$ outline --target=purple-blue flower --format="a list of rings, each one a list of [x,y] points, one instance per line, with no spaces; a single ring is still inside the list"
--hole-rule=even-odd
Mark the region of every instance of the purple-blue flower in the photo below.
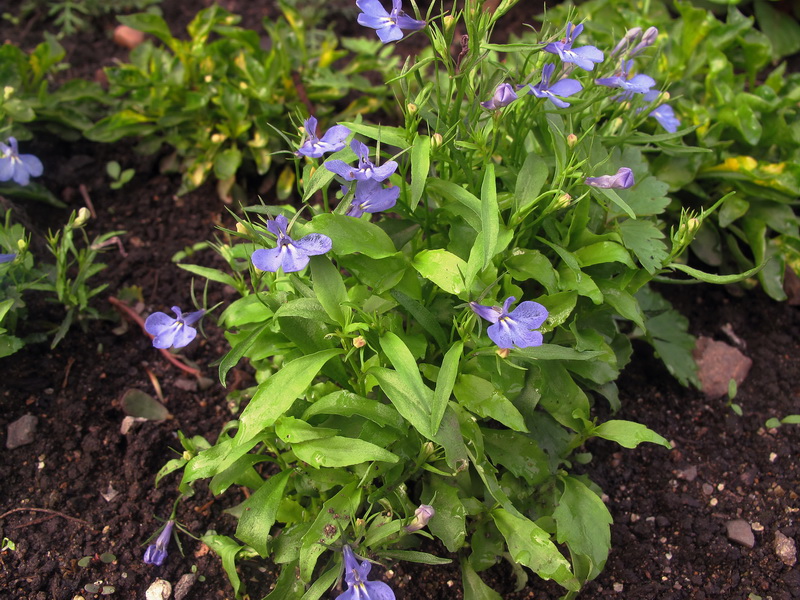
[[[402,30],[419,30],[425,27],[425,21],[417,20],[407,16],[402,9],[402,0],[392,0],[392,13],[387,12],[379,0],[357,0],[356,4],[363,12],[358,15],[358,24],[375,29],[378,36],[383,43],[400,40],[404,34]]]
[[[344,141],[351,132],[347,127],[340,125],[333,126],[325,133],[321,139],[317,137],[317,120],[314,116],[310,116],[304,123],[305,135],[305,140],[295,154],[317,158],[326,153],[339,151],[345,147]]]
[[[646,48],[652,45],[658,37],[658,29],[655,27],[649,27],[644,33],[640,42],[633,48],[629,54],[629,57],[634,57]]]
[[[18,184],[23,186],[28,184],[31,176],[37,177],[43,174],[43,166],[40,160],[36,157],[30,154],[19,154],[17,140],[13,136],[7,139],[8,145],[0,142],[0,181],[7,181],[12,180]]]
[[[613,57],[622,52],[623,53],[627,50],[630,45],[632,45],[642,32],[641,27],[635,27],[630,29],[629,29],[623,37],[612,50],[609,56]]]
[[[555,64],[548,64],[543,67],[541,80],[538,84],[529,86],[529,93],[539,98],[546,98],[552,102],[557,108],[566,108],[571,104],[555,96],[567,97],[579,92],[583,89],[581,84],[577,80],[568,78],[562,79],[551,85],[548,84],[555,68]]]
[[[283,215],[278,215],[274,220],[270,220],[267,224],[267,229],[277,237],[277,247],[269,249],[259,249],[252,254],[251,259],[254,266],[262,271],[277,272],[280,268],[285,273],[300,271],[308,264],[311,256],[324,254],[332,248],[332,242],[330,238],[322,234],[312,233],[296,241],[287,234],[288,219]]]
[[[146,564],[153,564],[157,566],[161,566],[167,557],[167,549],[169,544],[174,522],[169,520],[159,535],[154,544],[150,544],[146,550],[143,559]]]
[[[667,104],[663,104],[649,112],[649,116],[654,117],[668,133],[675,133],[680,126],[681,122],[675,115],[673,108]],[[661,94],[656,90],[651,90],[643,95],[645,101],[650,102],[655,102]]]
[[[643,74],[639,74],[629,78],[629,73],[633,65],[633,60],[622,61],[620,69],[616,75],[606,78],[599,78],[595,80],[597,84],[613,88],[619,88],[625,90],[623,96],[629,97],[634,93],[639,93],[643,94],[649,91],[651,87],[655,85],[655,81],[647,75]]]
[[[351,166],[341,160],[330,160],[325,162],[324,165],[328,170],[342,177],[347,181],[351,181],[355,180],[362,181],[369,179],[382,182],[394,173],[398,167],[397,162],[390,160],[380,166],[376,166],[369,158],[369,150],[366,145],[357,140],[352,140],[350,146],[353,151],[358,157],[358,162],[357,166]]]
[[[153,343],[154,348],[164,349],[172,347],[179,348],[187,346],[197,335],[196,329],[191,326],[201,318],[205,311],[201,310],[189,313],[184,316],[179,307],[173,305],[172,310],[178,317],[174,318],[162,312],[156,312],[147,317],[145,324],[145,331],[154,336]]]
[[[543,335],[538,331],[532,331],[542,326],[548,316],[548,311],[543,305],[530,301],[521,302],[513,311],[509,312],[510,305],[517,299],[513,296],[506,299],[502,307],[481,305],[475,302],[470,303],[471,309],[480,317],[492,323],[486,330],[490,338],[500,349],[510,349],[515,346],[521,348],[540,346],[543,341]]]
[[[490,110],[496,110],[506,106],[519,98],[510,83],[502,83],[497,86],[491,99],[480,103],[483,108]]]
[[[408,525],[404,527],[405,531],[411,533],[422,529],[427,526],[431,518],[435,516],[435,510],[433,506],[422,504],[415,510],[414,518]]]
[[[606,175],[595,177],[588,177],[583,181],[587,185],[599,188],[610,189],[627,189],[631,187],[635,184],[634,176],[632,170],[627,167],[622,167],[613,175]]]
[[[365,213],[375,213],[387,210],[394,207],[399,196],[400,190],[399,186],[392,186],[385,189],[381,183],[372,179],[356,182],[355,195],[346,214],[348,216],[359,218]]]
[[[592,71],[595,63],[603,62],[604,58],[603,52],[593,46],[585,46],[573,49],[572,46],[575,40],[585,28],[582,24],[573,27],[572,23],[568,22],[566,29],[566,36],[563,41],[552,42],[546,45],[544,50],[550,53],[557,54],[563,62],[572,63],[585,70]]]
[[[17,254],[13,253],[7,254],[0,253],[0,264],[5,263],[7,263],[12,261],[16,258]]]
[[[393,591],[386,583],[378,581],[368,581],[367,577],[371,569],[371,563],[366,560],[360,561],[349,546],[343,546],[344,561],[344,577],[348,587],[346,591],[336,597],[336,600],[397,600]]]

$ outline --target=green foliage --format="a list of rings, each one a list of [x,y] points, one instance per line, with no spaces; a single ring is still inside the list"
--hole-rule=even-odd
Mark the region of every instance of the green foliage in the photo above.
[[[35,129],[58,135],[68,139],[76,139],[80,133],[91,126],[106,99],[105,93],[98,84],[80,79],[71,80],[53,89],[50,83],[53,75],[69,67],[63,61],[66,51],[53,36],[45,33],[45,39],[29,55],[12,44],[3,44],[0,48],[0,81],[4,87],[0,91],[0,140],[5,141],[10,135],[22,140],[32,139]]]
[[[159,12],[158,5],[162,0],[25,0],[21,3],[19,16],[14,18],[21,20],[38,10],[46,11],[47,15],[52,18],[53,24],[57,26],[61,35],[70,36],[88,27],[90,20],[105,14],[117,14],[126,12],[147,10],[151,12]]]
[[[294,129],[293,119],[313,103],[338,101],[355,88],[378,97],[367,102],[354,102],[339,115],[345,119],[378,106],[381,97],[386,95],[384,88],[371,85],[362,72],[379,67],[388,68],[393,62],[388,49],[381,49],[379,42],[360,45],[358,54],[339,64],[347,56],[332,33],[310,28],[299,12],[286,4],[280,4],[284,17],[263,21],[268,36],[265,43],[257,33],[235,26],[240,18],[215,5],[201,11],[188,26],[189,40],[174,37],[165,21],[158,15],[147,13],[118,17],[122,23],[156,37],[159,43],[146,42],[131,52],[130,62],[106,69],[112,95],[120,101],[113,111],[87,131],[88,138],[107,143],[127,137],[139,138],[138,151],[152,154],[165,145],[174,150],[170,163],[184,174],[180,194],[196,188],[210,176],[217,178],[220,197],[230,198],[238,172],[263,175],[272,167],[275,153],[286,147],[280,131]],[[280,178],[291,181],[295,175],[287,166]]]
[[[53,336],[51,347],[55,347],[76,321],[84,326],[87,320],[101,318],[101,313],[88,302],[106,288],[105,284],[92,288],[89,280],[106,267],[96,261],[98,254],[110,244],[115,243],[122,232],[112,232],[100,235],[90,242],[85,232],[84,227],[89,217],[87,208],[76,213],[72,212],[67,223],[62,229],[48,235],[48,246],[55,260],[55,264],[36,259],[30,250],[29,237],[20,224],[12,224],[12,211],[5,212],[4,224],[0,224],[0,250],[5,254],[12,253],[17,255],[9,262],[0,264],[0,358],[14,353],[30,342],[42,341],[46,334],[41,331],[29,331],[27,337],[21,338],[16,335],[18,329],[27,316],[26,292],[37,292],[50,296],[49,300],[62,305],[65,311],[63,321],[45,333]],[[78,232],[84,239],[76,243],[75,236]]]

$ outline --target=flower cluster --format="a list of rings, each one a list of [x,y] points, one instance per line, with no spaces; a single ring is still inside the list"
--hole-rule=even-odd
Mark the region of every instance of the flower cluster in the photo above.
[[[594,64],[603,62],[604,58],[603,52],[593,46],[585,46],[573,48],[574,41],[584,29],[583,23],[576,26],[569,22],[566,27],[566,34],[563,40],[547,44],[544,49],[547,52],[558,55],[562,62],[567,63],[573,63],[584,70],[591,71],[594,69]]]
[[[15,137],[9,137],[6,143],[0,143],[0,182],[3,182],[12,180],[19,185],[24,186],[28,184],[31,177],[37,177],[43,174],[43,166],[40,160],[36,156],[29,154],[19,154],[18,143]]]

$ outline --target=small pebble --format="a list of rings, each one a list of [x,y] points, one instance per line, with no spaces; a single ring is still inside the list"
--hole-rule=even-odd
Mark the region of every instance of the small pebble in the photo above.
[[[779,531],[776,531],[774,541],[774,551],[783,563],[790,567],[796,566],[797,558],[796,542]]]
[[[7,438],[6,445],[7,449],[14,449],[32,443],[35,438],[36,429],[38,424],[38,418],[30,414],[26,414],[8,425],[7,432]]]
[[[140,31],[124,25],[118,25],[114,31],[114,42],[120,46],[130,49],[134,48],[141,44],[144,40],[144,33]]]
[[[145,594],[146,600],[169,600],[172,593],[172,587],[171,582],[158,578],[150,585]]]
[[[621,593],[624,589],[624,584],[620,583],[614,583],[613,586],[613,590],[618,593]]]
[[[748,548],[753,548],[755,544],[755,540],[753,532],[749,523],[741,518],[736,520],[730,521],[726,524],[728,538],[732,541],[736,542]]]

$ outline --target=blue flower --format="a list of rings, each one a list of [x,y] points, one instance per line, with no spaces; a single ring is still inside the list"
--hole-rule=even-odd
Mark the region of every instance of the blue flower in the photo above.
[[[155,543],[148,546],[145,552],[143,559],[146,564],[153,564],[157,566],[161,566],[167,557],[168,553],[167,551],[174,523],[171,519],[159,535]]]
[[[489,110],[497,110],[508,105],[519,98],[510,83],[502,83],[497,86],[492,97],[489,101],[481,102],[482,107]]]
[[[196,329],[191,326],[203,316],[205,310],[200,310],[183,315],[179,307],[173,305],[172,310],[178,317],[173,318],[162,312],[156,312],[150,315],[145,322],[145,330],[154,336],[153,343],[154,348],[164,349],[172,347],[179,348],[187,346],[197,335]]]
[[[268,230],[277,237],[277,247],[270,249],[259,249],[252,254],[251,259],[254,266],[262,271],[277,272],[280,268],[285,273],[300,271],[307,265],[311,256],[324,254],[332,248],[332,242],[330,238],[322,234],[312,233],[296,241],[287,234],[288,219],[283,215],[278,215],[275,220],[270,220],[267,224]]]
[[[295,154],[317,158],[326,153],[339,151],[345,147],[344,141],[351,132],[347,127],[340,125],[333,126],[325,133],[321,139],[317,137],[316,133],[317,129],[317,120],[314,116],[310,116],[304,123],[306,139]]]
[[[548,64],[543,68],[541,81],[538,84],[529,86],[528,93],[534,95],[539,98],[546,98],[552,102],[557,108],[566,108],[571,104],[555,96],[567,97],[579,92],[583,89],[581,84],[577,80],[565,78],[558,81],[551,86],[549,82],[555,68],[555,64]]]
[[[328,170],[342,177],[347,181],[354,181],[352,180],[364,181],[370,178],[381,183],[395,172],[398,166],[395,161],[388,161],[379,167],[374,164],[369,158],[369,150],[367,146],[357,140],[352,140],[350,146],[353,151],[358,157],[358,167],[353,167],[341,160],[330,160],[325,162],[324,165]]]
[[[622,52],[626,51],[630,45],[634,43],[641,33],[642,31],[641,27],[635,27],[630,29],[629,29],[623,37],[612,50],[609,56],[613,57]]]
[[[367,581],[367,577],[371,569],[371,563],[366,560],[360,562],[349,546],[345,544],[343,548],[344,560],[344,577],[348,587],[346,591],[337,596],[336,600],[396,600],[395,594],[389,585],[383,582],[377,581]]]
[[[627,189],[631,187],[635,184],[634,176],[632,170],[627,167],[621,167],[615,175],[606,175],[595,177],[587,177],[584,181],[585,184],[594,187],[608,189],[612,188],[617,189]]]
[[[379,0],[357,0],[356,4],[363,12],[358,15],[358,24],[375,29],[378,36],[383,43],[400,40],[403,36],[403,29],[415,31],[425,27],[425,21],[417,20],[407,16],[402,10],[402,0],[392,0],[392,12],[388,13]]]
[[[646,48],[652,45],[658,37],[658,29],[655,27],[649,27],[644,33],[640,42],[633,48],[629,54],[629,57],[634,57]]]
[[[624,90],[623,98],[630,97],[635,93],[639,93],[643,94],[649,91],[651,87],[655,85],[655,81],[650,77],[643,74],[639,74],[629,78],[629,73],[633,65],[633,60],[622,61],[620,69],[616,75],[606,78],[599,78],[595,80],[597,84],[613,88],[619,88]]]
[[[667,104],[663,104],[649,112],[649,116],[654,117],[668,133],[675,133],[680,126],[681,122],[675,115],[673,108]],[[645,101],[650,102],[654,102],[659,98],[660,94],[657,90],[651,90],[643,95]],[[646,109],[639,109],[640,111]]]
[[[553,54],[557,54],[563,62],[572,63],[585,70],[592,71],[595,63],[603,62],[604,58],[603,52],[593,46],[585,46],[573,49],[572,46],[575,40],[585,27],[581,24],[573,27],[572,23],[568,22],[566,29],[566,36],[564,40],[547,44],[543,50]]]
[[[0,264],[5,263],[11,262],[12,261],[16,258],[17,254],[13,253],[8,254],[4,254],[0,253]]]
[[[43,172],[43,166],[40,160],[35,156],[28,154],[19,154],[17,141],[14,137],[10,137],[7,141],[9,145],[0,143],[0,181],[7,181],[12,180],[18,184],[23,186],[28,184],[31,176],[36,177],[40,176]]]
[[[404,528],[406,532],[412,533],[421,529],[427,526],[431,518],[435,516],[435,510],[433,506],[424,504],[421,504],[415,511],[414,517],[410,523],[406,526]]]
[[[479,316],[493,324],[486,329],[490,338],[500,349],[510,349],[514,346],[521,348],[540,346],[543,342],[543,337],[541,333],[533,330],[537,329],[544,323],[548,316],[548,310],[539,303],[528,301],[521,302],[514,310],[509,313],[509,306],[517,300],[513,296],[506,299],[502,307],[481,305],[475,302],[470,303],[471,309]]]
[[[399,196],[400,190],[399,186],[392,186],[384,189],[383,184],[372,179],[356,182],[355,195],[346,214],[348,216],[359,218],[365,213],[375,213],[387,210],[394,207]]]

